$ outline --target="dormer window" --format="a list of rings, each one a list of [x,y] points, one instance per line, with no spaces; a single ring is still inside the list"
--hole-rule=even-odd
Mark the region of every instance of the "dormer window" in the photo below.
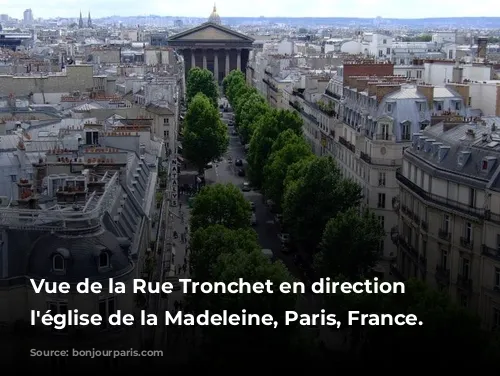
[[[52,259],[52,267],[53,271],[58,272],[64,272],[65,270],[65,261],[62,255],[58,254],[55,254]]]
[[[104,251],[100,253],[99,258],[99,268],[107,268],[110,266],[110,262],[109,255],[106,251]]]
[[[441,102],[437,102],[436,101],[435,106],[436,111],[442,111],[443,109],[443,103]]]
[[[425,104],[426,106],[425,102],[417,102],[417,107],[419,112],[424,112],[425,110]]]
[[[455,102],[454,106],[456,111],[462,110],[461,109],[461,105],[460,101],[455,101]]]
[[[405,141],[409,141],[411,138],[411,122],[409,121],[405,121],[401,123],[401,139]]]
[[[482,162],[482,169],[483,171],[487,171],[488,169],[488,162],[485,158]]]
[[[393,104],[391,103],[387,103],[386,107],[386,111],[389,113],[391,113],[393,109]]]

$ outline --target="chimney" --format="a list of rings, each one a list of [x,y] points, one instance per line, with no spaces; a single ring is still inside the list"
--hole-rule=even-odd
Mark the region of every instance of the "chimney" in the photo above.
[[[376,96],[378,105],[382,101],[385,96],[401,89],[401,85],[397,84],[380,84],[376,86]]]
[[[417,92],[425,96],[426,97],[429,108],[432,109],[433,107],[433,103],[434,99],[433,94],[434,96],[434,87],[431,85],[427,85],[423,84],[421,85],[417,85]]]
[[[452,75],[452,81],[455,83],[462,83],[463,79],[463,68],[462,68],[458,66],[454,66],[453,68]]]
[[[486,59],[487,55],[487,52],[488,38],[481,37],[477,39],[477,57],[482,59]]]

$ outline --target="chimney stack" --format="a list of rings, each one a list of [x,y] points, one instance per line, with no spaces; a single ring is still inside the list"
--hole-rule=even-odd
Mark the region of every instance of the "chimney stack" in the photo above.
[[[487,52],[488,38],[480,37],[477,40],[477,57],[481,59],[486,59],[487,55]]]

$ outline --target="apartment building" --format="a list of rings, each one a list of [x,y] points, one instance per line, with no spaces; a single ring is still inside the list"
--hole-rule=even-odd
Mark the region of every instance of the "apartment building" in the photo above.
[[[400,272],[403,278],[417,277],[442,290],[447,291],[456,302],[476,312],[481,316],[485,328],[494,329],[500,327],[500,188],[499,184],[500,134],[498,127],[499,117],[469,118],[449,116],[440,122],[412,135],[411,147],[406,150],[401,171],[396,174],[401,191],[397,207],[399,211],[399,226],[397,236],[399,245],[396,272]]]

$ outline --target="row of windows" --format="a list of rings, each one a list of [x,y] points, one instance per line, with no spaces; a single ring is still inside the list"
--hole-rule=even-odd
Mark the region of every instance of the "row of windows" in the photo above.
[[[55,272],[64,272],[66,269],[66,261],[63,256],[59,254],[55,254],[52,258],[52,270]],[[108,253],[106,252],[101,252],[99,256],[98,263],[99,268],[100,268],[104,269],[109,267],[110,265],[110,258]]]

